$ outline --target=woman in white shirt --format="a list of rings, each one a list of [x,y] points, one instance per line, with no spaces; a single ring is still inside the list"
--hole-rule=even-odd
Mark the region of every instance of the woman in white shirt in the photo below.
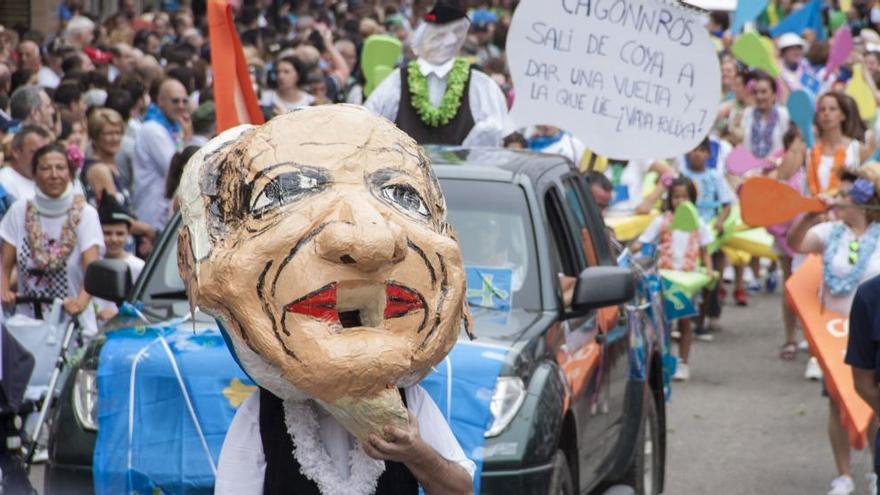
[[[305,76],[305,67],[298,59],[292,56],[281,58],[276,64],[277,86],[273,92],[268,92],[262,106],[271,106],[279,113],[285,113],[295,109],[309,106],[314,102],[314,97],[300,88],[301,78]]]
[[[841,173],[846,170],[853,171],[866,159],[870,156],[871,150],[864,146],[853,136],[849,135],[847,130],[853,128],[853,121],[860,118],[848,103],[844,94],[829,92],[819,98],[814,122],[817,133],[815,145],[810,150],[799,140],[792,145],[791,153],[787,154],[779,170],[780,180],[787,180],[802,167],[806,168],[807,193],[817,195],[836,191],[839,185]]]
[[[767,74],[759,73],[752,78],[750,84],[755,104],[746,108],[743,112],[741,127],[743,135],[743,145],[755,156],[763,158],[782,148],[783,136],[789,126],[790,117],[786,108],[776,103],[776,87],[775,80]]]
[[[834,208],[835,220],[818,223],[822,216],[816,213],[808,213],[795,222],[789,231],[787,239],[792,249],[803,254],[815,253],[823,255],[823,277],[822,304],[827,309],[848,316],[855,292],[860,283],[880,274],[880,211],[854,208]],[[847,433],[840,418],[840,407],[831,399],[828,432],[839,476],[832,481],[832,488],[852,486],[849,467],[850,457],[850,447]],[[875,191],[875,183],[844,171],[840,177],[836,195],[832,197],[826,195],[820,196],[830,205],[866,204],[880,206],[880,201]],[[874,177],[880,176],[880,165],[873,164]]]
[[[67,159],[63,146],[52,142],[37,150],[32,160],[33,174],[37,190],[35,199],[16,201],[0,223],[0,237],[3,241],[2,250],[2,300],[4,305],[10,306],[16,303],[16,293],[63,299],[65,312],[73,316],[79,315],[86,334],[95,334],[97,327],[90,296],[83,287],[84,274],[88,264],[97,259],[104,244],[97,211],[87,204],[83,196],[74,193],[71,180],[73,168]],[[18,282],[15,292],[11,286],[13,268],[17,268]],[[17,308],[33,317],[32,308],[28,305]]]

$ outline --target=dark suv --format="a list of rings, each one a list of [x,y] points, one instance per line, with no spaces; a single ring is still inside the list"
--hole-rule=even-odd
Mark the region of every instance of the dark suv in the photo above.
[[[445,195],[452,224],[457,228],[466,266],[505,267],[511,296],[506,306],[485,308],[474,302],[476,343],[503,350],[503,362],[492,397],[490,422],[484,433],[480,494],[598,493],[615,484],[631,485],[638,494],[662,493],[665,461],[665,410],[658,328],[651,321],[652,300],[636,290],[642,281],[631,269],[618,267],[604,225],[585,182],[570,162],[558,156],[493,149],[438,148],[429,150]],[[90,493],[92,456],[96,435],[95,375],[102,339],[96,339],[65,385],[54,419],[44,486],[46,494]],[[176,243],[179,218],[175,217],[159,240],[141,276],[125,299],[143,304],[143,312],[158,323],[189,312],[182,283],[176,273]],[[92,284],[88,290],[106,298],[123,299],[118,286]],[[114,269],[99,262],[89,270]],[[450,366],[467,369],[466,363],[451,362]],[[111,321],[105,332],[123,324]]]

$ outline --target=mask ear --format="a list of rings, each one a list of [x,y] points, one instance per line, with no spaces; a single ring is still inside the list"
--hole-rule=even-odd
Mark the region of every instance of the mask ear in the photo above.
[[[184,283],[190,303],[193,308],[198,304],[198,285],[196,261],[193,255],[191,243],[191,236],[188,227],[183,226],[179,229],[177,249],[177,257],[179,273]]]

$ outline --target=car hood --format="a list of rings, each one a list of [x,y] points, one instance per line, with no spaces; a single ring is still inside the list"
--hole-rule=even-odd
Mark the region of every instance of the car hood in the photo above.
[[[507,347],[513,346],[525,336],[529,330],[542,315],[542,313],[516,309],[505,311],[492,310],[481,308],[472,308],[474,342],[483,343]]]

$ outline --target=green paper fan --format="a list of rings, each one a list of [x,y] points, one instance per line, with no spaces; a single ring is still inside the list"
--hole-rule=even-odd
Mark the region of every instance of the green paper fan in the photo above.
[[[364,97],[368,96],[393,70],[402,52],[402,44],[397,38],[386,35],[372,35],[365,40],[361,55],[361,66],[366,82],[364,89]]]
[[[685,201],[676,208],[670,227],[672,229],[687,232],[693,232],[699,229],[700,223],[700,218],[697,209],[693,203],[689,201]]]

